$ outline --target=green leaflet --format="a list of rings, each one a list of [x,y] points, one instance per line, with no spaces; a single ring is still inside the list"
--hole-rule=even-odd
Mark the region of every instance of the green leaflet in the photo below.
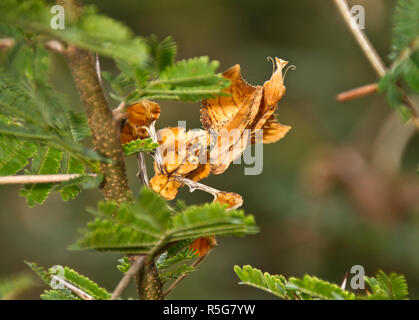
[[[379,81],[379,88],[380,92],[385,92],[390,106],[394,108],[400,112],[406,121],[412,116],[410,111],[406,104],[405,96],[408,89],[415,93],[419,93],[419,67],[417,62],[419,53],[419,5],[418,1],[412,0],[398,0],[393,18],[394,22],[393,31],[392,52],[390,57],[394,61],[392,67],[383,78]]]
[[[90,136],[90,132],[85,115],[69,110],[61,94],[51,88],[48,83],[49,54],[42,44],[25,43],[19,40],[8,56],[8,64],[1,70],[0,83],[1,88],[0,95],[0,175],[13,175],[23,169],[30,163],[28,170],[31,174],[46,174],[69,173],[84,174],[87,166],[93,170],[97,170],[97,161],[104,159],[91,150],[80,144],[82,140]],[[36,203],[43,203],[53,187],[53,184],[39,184],[25,187],[21,194],[27,197],[27,202],[32,206]],[[64,200],[73,199],[80,191],[81,185],[86,185],[87,177],[84,182],[77,185],[72,180],[72,185],[66,185],[67,189],[54,188],[61,193]],[[49,154],[37,151],[51,149]]]
[[[93,297],[98,300],[105,300],[109,299],[111,295],[103,288],[99,286],[88,278],[67,267],[61,267],[56,269],[58,274],[63,273],[64,277],[63,278],[72,284],[76,286],[85,292]]]
[[[39,150],[39,160],[37,157],[36,165],[32,167],[35,168],[35,174],[57,174],[59,170],[60,166],[60,162],[62,158],[62,152],[48,147]],[[53,185],[52,183],[46,183],[42,184],[33,184],[25,185],[21,190],[19,195],[27,197],[27,202],[30,207],[34,207],[35,203],[42,204],[46,199],[49,193],[51,192]]]
[[[169,255],[168,252],[164,252],[159,258],[157,261],[156,265],[158,269],[166,269],[176,264],[178,264],[186,261],[195,259],[198,256],[195,251],[191,250],[188,248],[172,256]]]
[[[76,295],[71,293],[71,291],[67,290],[46,290],[39,296],[44,300],[80,300],[82,299],[76,296]]]
[[[330,283],[313,276],[306,275],[301,279],[292,277],[288,281],[286,286],[288,290],[295,291],[298,293],[306,294],[312,298],[326,300],[351,300],[355,298],[354,294],[347,291],[341,289],[338,285]]]
[[[67,267],[55,266],[47,271],[44,268],[40,267],[34,263],[24,262],[48,285],[54,290],[46,290],[41,296],[42,299],[49,300],[80,300],[79,296],[69,288],[64,285],[57,287],[60,283],[54,280],[52,276],[55,276],[74,286],[96,300],[107,300],[110,298],[111,294],[88,278],[80,274],[74,270]]]
[[[219,65],[218,61],[212,61],[206,56],[179,61],[167,68],[161,73],[159,78],[153,81],[145,89],[137,91],[144,96],[157,96],[155,95],[170,97],[174,100],[193,101],[197,101],[206,98],[208,98],[223,94],[221,91],[229,85],[229,81],[224,78],[219,74],[214,74]]]
[[[53,191],[59,191],[64,201],[75,198],[79,194],[82,189],[87,189],[98,188],[103,179],[103,177],[100,173],[95,176],[87,175],[83,175],[61,183],[54,186]]]
[[[281,275],[271,275],[267,272],[263,273],[259,270],[248,265],[244,265],[241,269],[238,265],[234,267],[234,271],[242,282],[240,284],[248,285],[268,292],[282,299],[297,300],[305,299],[336,300],[364,300],[407,299],[408,294],[406,281],[403,275],[399,275],[394,273],[387,275],[383,271],[379,271],[375,277],[365,277],[365,283],[370,287],[366,295],[358,295],[343,289],[337,285],[323,280],[313,276],[305,275],[301,278],[292,277],[288,279]]]
[[[177,46],[175,41],[171,37],[167,37],[160,42],[156,35],[151,35],[149,39],[147,39],[147,43],[151,58],[150,64],[150,68],[156,71],[157,74],[163,71],[167,68],[173,65],[175,57],[177,53]]]
[[[238,266],[234,266],[234,270],[237,275],[242,282],[240,284],[245,284],[266,291],[283,299],[290,299],[285,286],[286,282],[285,278],[281,276],[271,275],[267,272],[263,273],[259,270],[248,265],[246,265],[241,268]]]
[[[41,266],[39,266],[35,263],[33,263],[25,261],[24,263],[39,277],[42,281],[48,285],[50,284],[50,282],[51,278],[49,273]]]
[[[65,115],[67,116],[68,124],[69,129],[74,140],[78,142],[90,137],[91,135],[90,129],[88,125],[86,116],[82,113],[78,113],[70,111]]]
[[[175,63],[166,64],[159,74],[157,74],[156,79],[147,82],[148,79],[147,72],[152,75],[158,72],[153,69],[147,70],[130,67],[124,62],[118,62],[118,65],[123,72],[113,79],[108,74],[107,78],[111,81],[111,86],[114,91],[112,96],[118,100],[124,100],[133,103],[145,98],[150,99],[171,100],[198,101],[202,99],[225,94],[221,91],[228,86],[230,82],[215,72],[218,67],[218,61],[210,61],[208,57],[201,57],[182,60]],[[154,59],[154,64],[160,65]]]
[[[119,259],[118,260],[119,264],[117,265],[117,269],[121,271],[122,273],[126,273],[129,270],[130,266],[129,260],[128,257],[124,256],[123,258]]]
[[[147,54],[145,42],[142,38],[133,36],[132,32],[126,26],[119,22],[108,17],[98,14],[96,10],[93,6],[85,6],[81,16],[77,21],[73,21],[67,17],[66,22],[65,30],[55,30],[50,27],[50,6],[43,1],[28,1],[2,0],[0,3],[0,21],[22,27],[25,31],[42,33],[54,39],[60,39],[67,42],[76,44],[81,47],[115,59],[124,59],[133,64],[142,65],[147,59]]]
[[[22,140],[19,140],[12,137],[6,137],[0,134],[0,176],[13,175],[25,168],[29,163],[28,159],[30,159],[34,154],[36,150],[36,147],[33,143]]]
[[[67,183],[56,186],[62,190],[59,191],[63,200],[66,201],[70,199],[73,199],[80,193],[81,189],[79,185],[80,184],[70,183],[67,182]],[[66,160],[65,164],[66,168],[62,171],[68,174],[70,173],[83,174],[85,173],[85,168],[83,164],[67,154],[66,155]]]
[[[382,299],[399,300],[408,299],[408,288],[405,276],[393,273],[389,275],[380,270],[375,278],[373,277],[366,277],[366,282],[370,288],[372,292],[371,297],[373,299]]]
[[[153,152],[159,145],[158,143],[154,143],[152,139],[151,138],[148,138],[144,139],[139,139],[131,141],[127,143],[123,144],[123,150],[126,156],[128,156],[139,153],[140,152]]]
[[[219,66],[219,62],[215,60],[211,61],[208,56],[203,56],[179,61],[162,72],[159,80],[166,84],[165,80],[169,83],[174,83],[181,84],[183,80],[188,79],[198,78],[206,76],[213,76],[215,72]],[[185,83],[188,84],[189,80]]]
[[[394,59],[401,54],[401,52],[412,45],[418,39],[419,35],[419,5],[418,1],[414,0],[398,0],[397,4],[393,18],[394,22],[393,33],[393,52],[392,56]]]
[[[151,249],[162,248],[169,243],[211,235],[218,235],[222,236],[251,234],[257,232],[253,217],[249,215],[245,216],[242,211],[235,210],[227,211],[221,204],[214,203],[201,206],[192,206],[177,214],[173,214],[166,201],[157,194],[147,188],[143,188],[134,204],[130,203],[121,203],[117,209],[115,202],[101,202],[96,210],[89,210],[97,218],[90,222],[87,227],[82,233],[82,237],[70,248],[75,249],[88,249],[107,250],[128,253],[148,253]]]

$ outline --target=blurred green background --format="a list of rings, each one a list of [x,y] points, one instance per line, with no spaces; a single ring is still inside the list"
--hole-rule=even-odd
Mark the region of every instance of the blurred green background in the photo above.
[[[419,140],[417,135],[410,139],[404,151],[400,173],[390,176],[377,172],[378,183],[355,179],[345,180],[335,173],[350,171],[349,177],[366,177],[343,151],[338,168],[330,169],[328,152],[341,152],[343,146],[350,147],[368,162],[376,146],[376,139],[385,119],[391,112],[384,97],[377,94],[347,103],[338,103],[335,98],[337,93],[378,80],[376,75],[344,24],[332,1],[299,0],[241,1],[144,0],[140,1],[119,0],[84,1],[96,5],[101,12],[124,22],[140,35],[147,36],[153,33],[160,37],[172,36],[178,42],[178,59],[206,55],[220,61],[220,72],[237,63],[241,65],[244,78],[251,84],[261,84],[271,76],[272,66],[265,57],[280,57],[297,66],[297,70],[288,72],[286,79],[287,93],[279,103],[278,120],[293,127],[287,137],[275,144],[264,146],[264,166],[262,174],[255,176],[244,176],[244,165],[233,165],[222,175],[209,177],[202,182],[219,189],[240,193],[244,199],[244,211],[254,214],[261,229],[260,234],[243,238],[218,238],[219,245],[195,273],[191,274],[169,297],[173,299],[270,299],[269,295],[255,289],[239,286],[233,270],[234,265],[250,264],[267,272],[295,276],[309,273],[340,284],[352,265],[364,265],[367,274],[372,275],[380,268],[387,272],[397,272],[406,274],[412,298],[419,297],[419,208],[415,202],[418,185],[416,170],[419,157]],[[100,191],[85,191],[75,200],[65,203],[56,194],[49,197],[45,204],[31,209],[19,195],[17,186],[0,186],[0,277],[24,270],[23,260],[33,261],[45,266],[68,265],[112,291],[121,277],[115,262],[122,255],[91,252],[73,252],[65,249],[78,237],[77,229],[83,227],[90,218],[83,208],[94,206],[101,197]],[[366,11],[366,32],[386,62],[391,45],[391,19],[395,1],[381,0],[361,1]],[[162,102],[162,115],[156,127],[175,126],[178,120],[186,120],[188,128],[199,128],[199,104]],[[53,81],[60,90],[69,94],[75,106],[82,109],[64,59],[56,54],[53,69]],[[186,188],[178,196],[189,204],[211,201],[211,197],[199,191],[190,194]],[[136,177],[136,159],[128,159],[130,183],[137,191],[140,185]],[[24,298],[39,298],[40,287],[25,293]],[[103,59],[101,69],[115,71],[114,65]],[[364,199],[354,197],[359,183]],[[377,185],[386,187],[387,193],[374,192]],[[126,295],[136,296],[132,285]],[[390,158],[395,150],[384,148]],[[366,206],[358,201],[371,202],[375,204]],[[395,200],[395,210],[388,208]],[[407,191],[400,187],[408,183]],[[115,107],[118,102],[110,100]]]

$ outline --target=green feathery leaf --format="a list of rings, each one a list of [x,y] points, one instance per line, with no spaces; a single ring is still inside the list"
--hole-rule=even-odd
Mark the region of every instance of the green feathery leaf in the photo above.
[[[366,277],[365,280],[371,290],[371,294],[367,296],[368,299],[403,300],[408,298],[408,288],[406,280],[404,276],[399,274],[393,273],[389,275],[380,270],[375,277]]]
[[[397,4],[393,18],[394,22],[393,33],[393,52],[392,56],[395,60],[403,51],[415,45],[418,50],[419,30],[419,5],[418,1],[414,0],[398,0]]]
[[[49,272],[46,270],[41,266],[39,266],[35,263],[33,263],[25,261],[24,263],[39,277],[42,281],[48,285],[50,285],[51,278]]]
[[[107,300],[110,298],[111,294],[91,280],[75,271],[67,267],[57,266],[51,267],[48,271],[34,263],[24,262],[48,285],[54,290],[47,290],[40,297],[47,300],[67,300],[80,299],[80,297],[75,293],[71,291],[73,289],[67,287],[60,282],[59,282],[53,277],[58,277],[58,278],[82,291],[96,300]]]
[[[179,277],[183,275],[188,274],[196,270],[194,267],[184,264],[179,266],[176,269],[169,271],[161,273],[159,275],[161,282],[164,283],[171,279],[174,280],[178,279]]]
[[[28,159],[32,157],[36,151],[36,147],[33,143],[22,140],[17,139],[13,137],[6,137],[0,134],[0,176],[14,175],[26,167],[29,163]]]
[[[259,270],[248,265],[241,267],[235,266],[234,271],[242,282],[240,284],[249,285],[268,292],[282,299],[299,300],[305,299],[336,300],[378,300],[387,299],[407,299],[408,293],[406,280],[403,275],[399,275],[394,273],[387,275],[383,272],[379,271],[376,277],[365,277],[365,281],[372,291],[364,295],[358,295],[343,289],[338,285],[325,281],[313,276],[305,275],[301,278],[292,277],[288,279],[281,275],[271,275],[268,273],[263,273]]]
[[[117,265],[117,269],[121,271],[122,273],[126,273],[130,268],[130,263],[128,257],[124,256],[123,258],[119,259],[118,260],[119,264]]]
[[[246,265],[241,268],[238,265],[234,266],[234,270],[237,275],[241,281],[240,285],[241,284],[249,285],[268,292],[282,299],[292,299],[289,294],[287,290],[286,285],[287,281],[283,276],[271,275],[267,272],[263,273],[258,269],[254,268],[249,265]]]
[[[341,289],[338,285],[322,280],[314,276],[305,275],[302,279],[292,277],[288,281],[286,286],[287,290],[296,291],[296,292],[305,294],[315,299],[330,300],[351,300],[355,298],[355,294],[349,292]]]
[[[159,258],[157,261],[156,266],[159,269],[166,269],[176,264],[178,264],[186,261],[195,259],[198,255],[196,251],[188,248],[184,250],[183,250],[175,255],[171,256],[169,256],[168,252],[164,252]]]
[[[41,299],[46,300],[82,300],[82,299],[78,297],[69,290],[65,289],[61,290],[46,290],[40,295]]]
[[[99,286],[94,282],[88,278],[78,273],[74,270],[67,267],[58,266],[55,269],[56,274],[60,277],[77,287],[97,300],[108,300],[112,294],[109,293],[103,288]]]
[[[90,210],[97,218],[88,224],[87,229],[83,231],[83,237],[78,240],[77,244],[72,246],[73,249],[91,249],[106,250],[129,253],[147,253],[156,247],[161,248],[170,243],[188,239],[194,239],[202,236],[217,235],[225,236],[232,235],[240,236],[257,232],[253,216],[245,216],[242,211],[234,210],[229,210],[217,203],[189,207],[184,211],[174,215],[164,199],[149,189],[143,188],[135,203],[121,203],[118,208],[114,202],[101,202],[96,210]]]
[[[60,162],[62,158],[62,152],[51,148],[45,148],[39,151],[39,158],[34,159],[33,162],[36,161],[36,165],[32,164],[32,167],[37,169],[33,174],[57,174],[60,168]],[[30,207],[34,207],[35,203],[42,204],[46,199],[51,191],[53,187],[53,183],[46,183],[42,184],[29,184],[24,186],[20,193],[21,196],[25,196]]]
[[[194,58],[179,61],[163,70],[160,74],[160,77],[152,81],[143,89],[138,89],[132,98],[134,100],[142,98],[155,98],[170,100],[197,101],[206,98],[210,98],[219,95],[224,95],[223,90],[231,83],[219,74],[214,74],[219,65],[218,61],[210,61],[208,57],[204,56],[202,57]]]
[[[419,66],[417,62],[419,55],[419,2],[415,0],[398,0],[394,16],[393,38],[391,59],[394,61],[390,69],[384,77],[379,81],[379,91],[386,93],[389,105],[399,111],[406,121],[412,116],[410,109],[406,106],[406,93],[409,89],[416,93],[419,93]]]
[[[153,142],[152,138],[147,138],[145,139],[139,139],[131,141],[127,143],[123,144],[123,150],[126,156],[128,156],[139,153],[140,152],[153,152],[159,145],[160,144]]]
[[[163,71],[167,68],[173,65],[174,61],[177,51],[177,46],[175,41],[171,37],[167,37],[160,42],[156,35],[152,35],[147,39],[147,43],[150,53],[151,59],[150,63],[152,69],[156,70],[157,74]]]

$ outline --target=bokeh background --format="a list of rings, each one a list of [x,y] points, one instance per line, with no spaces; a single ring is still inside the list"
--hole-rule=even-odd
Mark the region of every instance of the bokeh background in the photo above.
[[[240,193],[244,199],[244,211],[254,214],[261,229],[259,234],[242,238],[218,238],[219,245],[205,262],[169,296],[173,299],[271,299],[269,295],[252,288],[240,286],[233,270],[234,265],[250,264],[267,272],[295,276],[309,273],[340,284],[352,265],[364,265],[367,274],[372,275],[380,268],[387,272],[397,272],[406,274],[412,299],[419,296],[419,220],[417,163],[419,159],[419,135],[403,135],[406,131],[400,116],[390,130],[385,130],[386,119],[392,113],[384,97],[377,94],[347,103],[338,103],[334,97],[339,92],[376,81],[376,75],[344,24],[332,1],[298,0],[240,1],[146,0],[84,1],[96,5],[101,12],[124,22],[140,35],[172,36],[178,42],[178,59],[206,55],[220,62],[220,72],[237,63],[241,65],[244,78],[251,84],[261,84],[270,77],[273,65],[265,59],[269,56],[282,58],[297,66],[297,70],[288,72],[286,80],[287,92],[279,104],[278,117],[280,121],[293,127],[287,137],[275,144],[264,146],[264,166],[262,174],[255,176],[244,176],[244,165],[233,165],[222,175],[209,177],[203,182],[216,188]],[[50,196],[44,205],[29,209],[18,194],[19,186],[0,186],[0,276],[6,276],[26,269],[23,260],[33,261],[45,266],[67,265],[88,276],[111,291],[122,276],[116,268],[116,261],[122,255],[91,252],[73,252],[65,249],[78,237],[77,229],[83,227],[90,218],[84,209],[95,204],[102,197],[98,190],[84,191],[76,200],[65,203],[56,195]],[[391,20],[395,1],[381,0],[361,1],[366,11],[366,32],[386,62],[391,46]],[[157,127],[176,126],[178,120],[186,120],[188,128],[199,128],[199,103],[179,103],[161,102],[162,114]],[[57,55],[54,59],[52,80],[59,89],[68,94],[77,109],[81,106],[64,59]],[[186,188],[178,196],[189,204],[211,201],[211,197],[199,191],[190,194]],[[140,186],[136,176],[136,162],[129,158],[128,163],[131,184],[137,191]],[[24,294],[23,298],[37,299],[41,290],[40,286]],[[102,69],[115,71],[114,65],[102,59]],[[391,165],[393,158],[402,158],[399,168]],[[135,296],[135,289],[131,286],[127,295]]]

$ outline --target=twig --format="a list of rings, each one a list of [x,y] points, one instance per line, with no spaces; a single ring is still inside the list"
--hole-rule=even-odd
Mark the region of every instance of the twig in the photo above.
[[[189,274],[184,274],[178,278],[164,293],[164,297],[166,297],[185,277]],[[204,259],[208,257],[208,256],[211,251],[209,251],[209,252],[202,256],[197,259],[191,266],[195,268],[201,263],[202,263]]]
[[[6,176],[0,177],[0,185],[11,184],[23,184],[46,183],[56,183],[63,182],[83,176],[85,176],[81,174],[54,174],[50,175],[28,175]],[[94,177],[98,176],[95,174],[86,174],[89,176]]]
[[[336,5],[343,17],[348,27],[354,36],[359,45],[379,76],[382,77],[386,74],[386,66],[365,34],[358,26],[354,18],[351,14],[350,9],[346,0],[334,0]]]
[[[206,185],[189,179],[181,176],[179,175],[173,175],[171,178],[188,186],[190,191],[190,192],[194,192],[196,189],[212,194],[216,199],[217,194],[221,191]]]
[[[51,278],[58,282],[62,285],[76,294],[84,300],[95,300],[94,298],[80,289],[60,278],[58,276],[52,275]]]
[[[378,88],[378,84],[374,83],[373,84],[369,84],[364,86],[349,90],[341,93],[337,95],[336,99],[340,102],[344,102],[360,98],[374,93],[377,92]]]
[[[111,296],[110,300],[115,300],[119,298],[122,293],[128,285],[133,277],[140,272],[141,269],[144,265],[147,258],[147,256],[143,255],[145,256],[139,256],[131,266],[130,268],[125,274],[113,292]]]

